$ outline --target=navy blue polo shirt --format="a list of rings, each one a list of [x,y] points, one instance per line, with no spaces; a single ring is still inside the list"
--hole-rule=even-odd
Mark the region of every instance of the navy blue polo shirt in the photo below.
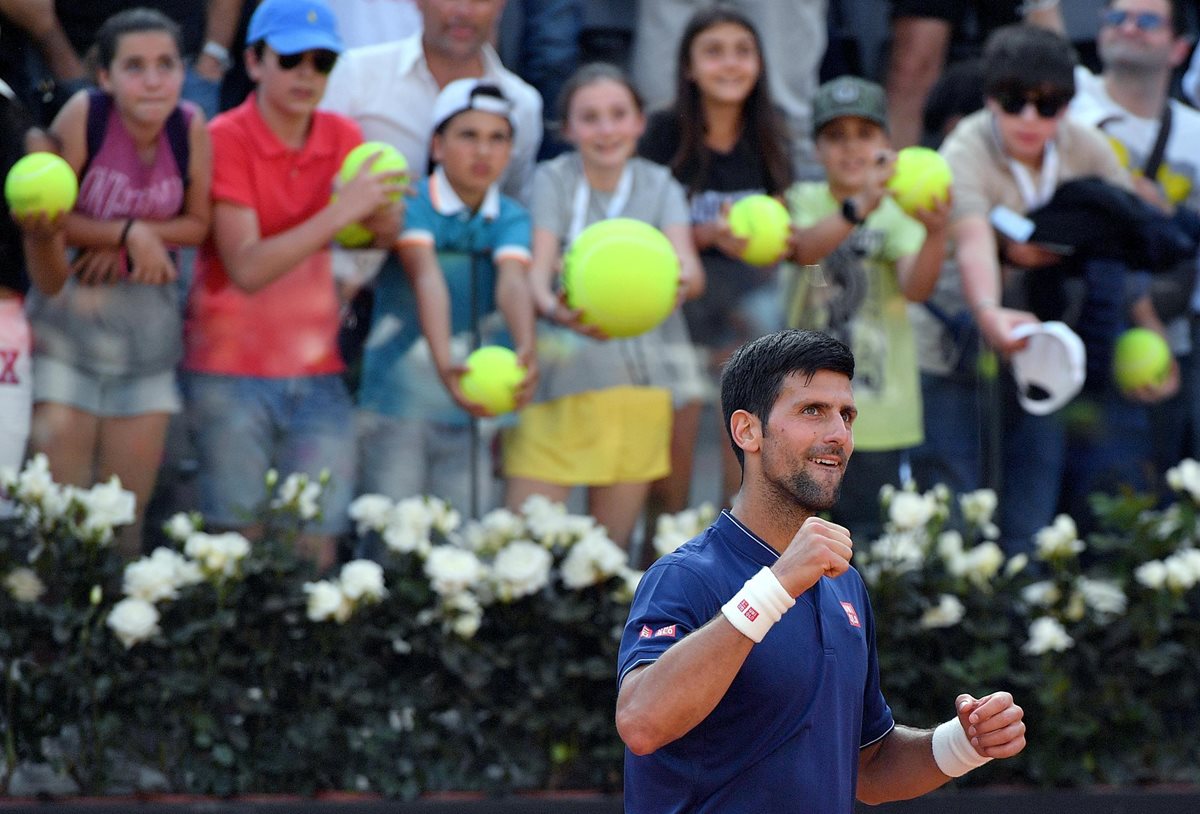
[[[753,648],[725,696],[706,719],[682,737],[645,757],[626,752],[624,781],[626,814],[681,812],[754,813],[797,810],[819,814],[851,814],[854,806],[859,750],[885,736],[894,726],[892,713],[880,691],[873,619],[866,589],[857,571],[851,569],[837,578],[820,578]],[[654,564],[641,580],[623,633],[619,657],[618,682],[634,667],[653,662],[684,636],[713,619],[750,576],[779,559],[777,553],[725,511],[706,531]]]

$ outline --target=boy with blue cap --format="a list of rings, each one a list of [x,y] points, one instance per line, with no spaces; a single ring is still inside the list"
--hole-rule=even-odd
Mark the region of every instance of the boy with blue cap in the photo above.
[[[339,115],[317,110],[330,72],[343,48],[332,12],[322,0],[265,0],[253,13],[247,35],[246,65],[257,88],[242,105],[214,119],[210,126],[213,152],[213,231],[198,255],[186,326],[187,410],[198,452],[201,507],[211,524],[251,533],[246,520],[267,498],[263,474],[272,467],[283,473],[306,473],[314,480],[329,472],[322,514],[301,541],[302,551],[321,567],[333,565],[336,535],[346,530],[355,468],[351,401],[341,376],[344,366],[336,345],[340,306],[331,272],[329,245],[340,228],[361,221],[377,235],[376,245],[389,246],[398,233],[401,212],[389,197],[399,173],[370,175],[362,169],[331,196],[332,181],[347,154],[363,140],[357,124]]]

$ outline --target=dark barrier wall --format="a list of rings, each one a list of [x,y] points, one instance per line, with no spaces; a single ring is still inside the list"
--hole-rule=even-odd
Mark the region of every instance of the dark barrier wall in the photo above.
[[[619,797],[561,796],[496,798],[442,799],[411,802],[377,801],[337,802],[301,799],[217,801],[190,798],[171,801],[115,799],[93,799],[59,803],[21,801],[0,799],[0,812],[19,811],[91,814],[622,814],[623,806]],[[1200,814],[1200,788],[1177,790],[1158,789],[1073,792],[979,791],[938,793],[921,799],[875,807],[858,806],[859,814],[1060,814]]]

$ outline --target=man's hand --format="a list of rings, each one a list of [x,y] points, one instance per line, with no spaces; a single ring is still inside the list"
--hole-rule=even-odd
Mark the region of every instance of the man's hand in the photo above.
[[[1024,749],[1026,728],[1023,719],[1023,709],[1015,703],[1011,693],[1001,691],[977,699],[965,693],[958,696],[956,703],[958,719],[976,752],[982,756],[990,758],[1006,758],[1014,756]]]
[[[783,554],[771,569],[780,583],[791,596],[797,597],[813,585],[823,576],[837,577],[848,569],[853,552],[853,544],[848,530],[841,526],[817,517],[809,517],[802,525]]]
[[[1015,328],[1023,324],[1040,322],[1036,316],[1028,312],[991,305],[975,309],[975,318],[984,339],[989,346],[1006,356],[1024,348],[1026,344],[1026,339],[1014,339],[1012,335]]]

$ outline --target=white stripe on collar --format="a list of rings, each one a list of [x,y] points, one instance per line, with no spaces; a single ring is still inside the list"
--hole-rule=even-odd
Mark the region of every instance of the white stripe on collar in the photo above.
[[[770,553],[776,560],[781,555],[771,547],[765,543],[756,535],[743,525],[737,518],[733,516],[729,510],[722,510],[722,514],[730,519],[738,529],[754,542]]]
[[[444,174],[443,168],[439,165],[429,179],[430,200],[436,212],[444,216],[454,216],[468,208],[457,194]],[[500,193],[497,183],[489,186],[478,212],[487,220],[494,220],[498,217],[500,209]]]

